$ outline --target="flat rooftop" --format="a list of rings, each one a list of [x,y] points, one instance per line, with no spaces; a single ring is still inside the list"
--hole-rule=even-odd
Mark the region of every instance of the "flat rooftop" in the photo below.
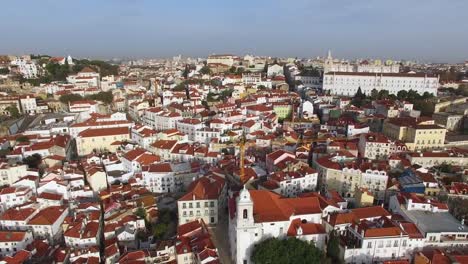
[[[460,221],[459,221],[448,212],[434,212],[415,210],[409,210],[403,209],[403,213],[413,222],[417,225],[420,230],[425,234],[427,233],[450,232],[468,232],[468,229],[465,225],[464,229],[461,229],[462,225]]]

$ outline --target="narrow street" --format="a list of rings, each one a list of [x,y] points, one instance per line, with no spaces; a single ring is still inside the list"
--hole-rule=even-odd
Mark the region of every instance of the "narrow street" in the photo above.
[[[231,264],[233,263],[230,257],[230,249],[228,224],[228,215],[225,209],[219,212],[219,221],[216,227],[209,227],[209,230],[214,243],[218,249],[219,256],[222,264]]]

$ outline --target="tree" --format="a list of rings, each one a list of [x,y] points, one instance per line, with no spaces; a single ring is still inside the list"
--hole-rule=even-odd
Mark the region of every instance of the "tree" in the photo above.
[[[145,209],[142,207],[138,207],[135,213],[133,213],[137,216],[138,216],[143,219],[146,219],[147,214]]]
[[[378,99],[384,99],[388,97],[389,95],[389,91],[387,90],[380,90],[378,93]]]
[[[109,105],[110,104],[113,102],[113,95],[112,91],[108,91],[104,92],[100,92],[96,94],[90,95],[85,98],[93,100],[101,101],[104,103]]]
[[[13,104],[9,106],[4,109],[9,112],[11,116],[11,117],[15,118],[19,118],[21,115],[17,107],[15,107],[17,106]]]
[[[25,136],[20,136],[16,138],[16,142],[21,142],[19,143],[24,142],[29,142],[29,138]]]
[[[159,223],[155,225],[154,224],[153,230],[153,234],[156,239],[162,239],[166,233],[168,229],[168,225],[164,223]]]
[[[374,88],[371,92],[371,99],[373,100],[377,100],[379,95],[379,94],[378,90]]]
[[[245,69],[242,67],[238,67],[236,71],[236,74],[240,75],[240,74],[244,73]]]
[[[231,66],[228,71],[228,73],[233,74],[237,73],[236,72],[236,67],[235,66]]]
[[[366,100],[366,95],[363,93],[362,92],[361,87],[359,87],[353,99],[352,98],[351,104],[357,107],[361,107],[364,103],[365,98]]]
[[[452,173],[453,171],[452,165],[444,162],[444,163],[441,164],[439,168],[441,172],[446,173]]]
[[[335,230],[330,233],[329,240],[327,246],[327,256],[331,259],[333,263],[341,263],[342,261],[341,256],[340,258],[339,238],[339,236]]]
[[[41,164],[42,160],[42,159],[41,155],[36,153],[23,159],[23,163],[27,164],[29,168],[31,168],[38,169],[40,164]]]
[[[407,98],[408,94],[409,93],[405,90],[400,90],[397,94],[398,101],[399,100],[405,100]]]
[[[187,64],[184,68],[184,70],[182,74],[182,76],[185,78],[183,79],[187,79],[188,77],[189,72],[190,74],[190,70]]]
[[[361,99],[362,100],[366,98],[366,96],[362,91],[361,87],[358,87],[358,89],[355,95],[355,98]]]
[[[324,256],[322,252],[312,244],[293,237],[285,239],[271,238],[265,240],[254,246],[252,257],[252,261],[257,264],[270,264],[274,263],[278,264],[297,263],[308,263],[306,264],[320,263],[324,261]]]
[[[77,101],[80,100],[81,100],[84,98],[80,95],[76,94],[67,94],[60,96],[59,101],[65,104],[69,104],[67,103]]]
[[[432,116],[432,113],[433,115],[435,109],[434,107],[435,105],[433,101],[431,100],[425,100],[419,99],[421,100],[416,100],[412,102],[414,105],[414,109],[417,110],[421,111],[421,114],[425,116]]]
[[[172,89],[175,91],[185,91],[185,89],[186,83],[184,82],[182,82],[178,84]]]
[[[207,66],[206,65],[202,67],[199,71],[199,73],[204,74],[211,74],[211,69]]]
[[[0,68],[0,74],[9,74],[10,72],[11,71],[7,68]]]
[[[232,89],[225,89],[227,90],[223,90],[221,93],[219,98],[224,101],[225,100],[230,97],[231,97],[234,90]]]

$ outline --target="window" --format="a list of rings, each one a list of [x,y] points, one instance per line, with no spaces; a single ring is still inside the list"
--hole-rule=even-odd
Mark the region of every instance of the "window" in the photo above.
[[[247,219],[248,217],[248,211],[249,210],[245,209],[243,211],[243,219]]]
[[[367,248],[372,248],[372,242],[368,242],[368,244]]]
[[[399,240],[395,240],[394,243],[394,247],[398,247],[399,242],[397,241]]]

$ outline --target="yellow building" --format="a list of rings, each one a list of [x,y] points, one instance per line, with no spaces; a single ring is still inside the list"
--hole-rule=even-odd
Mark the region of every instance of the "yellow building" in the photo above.
[[[372,206],[374,201],[374,197],[372,193],[370,192],[365,188],[358,188],[355,193],[355,197],[356,205],[357,207],[361,207]]]
[[[404,141],[409,150],[413,151],[429,149],[434,149],[443,147],[445,139],[446,130],[445,128],[434,124],[434,120],[430,119],[420,119],[408,117],[402,118],[391,118],[386,121],[383,126],[383,134],[394,140]]]
[[[114,127],[111,128],[87,129],[79,133],[76,139],[77,151],[80,156],[89,154],[95,151],[106,151],[115,152],[120,144],[118,142],[126,141],[130,141],[130,135],[128,127]]]
[[[436,125],[416,125],[416,126],[408,128],[406,137],[405,142],[409,150],[416,151],[420,150],[435,149],[443,147],[445,140],[446,132],[446,128]]]
[[[292,115],[292,105],[289,103],[273,103],[273,109],[279,119],[283,119],[287,118],[291,113]]]
[[[314,162],[314,167],[318,172],[319,180],[322,186],[329,190],[333,189],[337,191],[342,197],[346,198],[350,197],[354,197],[356,191],[360,183],[361,179],[361,172],[357,169],[349,168],[342,165],[344,163],[337,160],[330,159],[330,156],[326,156],[318,159]]]

